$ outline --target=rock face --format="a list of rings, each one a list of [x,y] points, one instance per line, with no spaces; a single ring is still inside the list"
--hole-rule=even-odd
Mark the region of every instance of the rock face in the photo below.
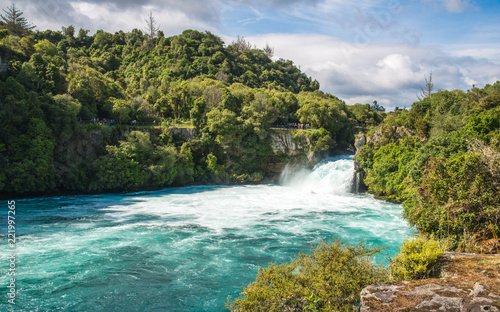
[[[360,164],[356,159],[356,155],[357,156],[359,151],[362,147],[366,145],[367,141],[367,136],[363,133],[361,133],[356,137],[354,145],[355,146],[354,167],[355,172],[354,177],[354,181],[353,185],[355,186],[354,193],[357,193],[366,191],[367,189],[366,185],[364,184],[365,174]]]
[[[355,141],[355,145],[354,143],[356,150],[356,154],[367,142],[366,135],[364,133],[360,133],[356,138]]]
[[[480,255],[447,253],[441,264],[441,278],[401,282],[396,282],[390,285],[374,285],[364,288],[361,293],[361,312],[386,311],[435,311],[478,312],[483,311],[500,312],[500,255]]]
[[[194,128],[182,128],[172,127],[171,129],[171,133],[172,135],[176,135],[180,137],[184,140],[187,141],[191,139],[195,136],[196,132],[196,129]]]
[[[8,70],[8,66],[9,62],[3,60],[1,54],[0,56],[0,72],[6,72]]]
[[[308,154],[310,149],[311,144],[307,138],[300,138],[296,141],[294,141],[292,133],[272,133],[272,139],[271,146],[275,154],[284,154],[290,156],[295,156],[301,154]]]
[[[310,140],[306,137],[300,137],[295,141],[292,133],[272,133],[271,147],[274,153],[278,155],[282,154],[290,157],[304,155],[310,160],[314,157],[314,152],[311,151],[311,144]],[[183,128],[171,127],[171,134],[180,137],[182,140],[187,141],[193,138],[196,134],[196,128]]]
[[[355,139],[355,143],[356,153],[366,144],[377,145],[378,142],[384,138],[391,142],[396,142],[401,139],[409,136],[413,136],[414,134],[413,132],[405,127],[401,126],[401,127],[392,126],[392,127],[386,129],[374,131],[372,135],[368,136],[363,133],[359,133]]]

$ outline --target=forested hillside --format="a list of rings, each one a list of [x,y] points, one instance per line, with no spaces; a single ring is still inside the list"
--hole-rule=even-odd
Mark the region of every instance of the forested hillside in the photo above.
[[[365,174],[365,180],[370,192],[403,202],[405,218],[424,234],[433,235],[437,238],[449,240],[451,248],[476,252],[496,250],[498,242],[495,238],[499,232],[500,224],[500,82],[480,88],[474,87],[466,92],[460,90],[431,92],[427,91],[420,101],[413,103],[411,109],[398,111],[388,114],[382,125],[372,128],[367,137],[367,143],[358,151],[357,160]]]
[[[58,192],[95,192],[198,183],[229,183],[262,180],[267,174],[267,162],[283,160],[284,155],[276,155],[270,148],[272,126],[302,123],[310,125],[309,130],[296,130],[295,136],[307,136],[313,143],[316,151],[352,146],[356,123],[375,123],[382,119],[370,104],[350,107],[334,96],[320,91],[318,82],[308,77],[289,60],[271,60],[272,48],[257,49],[241,37],[228,45],[211,33],[192,30],[167,38],[160,32],[146,34],[136,29],[128,33],[120,31],[113,34],[100,30],[93,35],[81,28],[77,33],[72,25],[60,31],[35,31],[9,27],[5,24],[1,30],[0,53],[3,61],[8,61],[8,70],[0,74],[0,193],[24,195]],[[172,134],[172,125],[196,128],[196,135],[185,142]]]

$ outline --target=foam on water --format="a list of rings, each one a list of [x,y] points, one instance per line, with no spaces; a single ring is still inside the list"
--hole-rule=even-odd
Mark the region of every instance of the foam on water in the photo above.
[[[332,240],[336,237],[354,243],[361,241],[368,243],[388,246],[387,252],[393,256],[404,239],[414,233],[401,216],[401,206],[376,200],[371,196],[348,193],[353,173],[353,162],[347,157],[324,160],[311,171],[289,169],[284,172],[281,185],[217,186],[198,186],[128,194],[42,198],[16,201],[17,217],[17,282],[18,292],[16,310],[25,311],[222,311],[228,295],[237,297],[242,287],[254,280],[259,266],[265,266],[270,262],[290,261],[298,252],[308,250],[312,243]],[[7,264],[7,252],[1,248],[0,262]],[[0,266],[0,276],[6,276],[7,265]],[[7,225],[2,225],[0,236],[5,238]],[[5,300],[0,303],[0,311],[7,308]]]

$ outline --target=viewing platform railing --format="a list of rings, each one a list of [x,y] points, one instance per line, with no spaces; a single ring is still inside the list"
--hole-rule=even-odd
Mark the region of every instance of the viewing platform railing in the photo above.
[[[294,123],[288,123],[286,124],[279,124],[271,125],[271,128],[274,129],[282,129],[284,130],[288,129],[297,130],[307,130],[316,129],[308,124]]]

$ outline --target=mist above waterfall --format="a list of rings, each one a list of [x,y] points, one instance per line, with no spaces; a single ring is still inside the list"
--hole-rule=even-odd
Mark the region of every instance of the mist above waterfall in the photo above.
[[[352,156],[339,156],[325,159],[319,163],[311,170],[301,167],[291,165],[287,165],[280,176],[280,184],[284,186],[294,188],[298,191],[307,193],[330,194],[338,194],[336,195],[351,193],[353,189],[354,177],[354,165],[352,160]]]

